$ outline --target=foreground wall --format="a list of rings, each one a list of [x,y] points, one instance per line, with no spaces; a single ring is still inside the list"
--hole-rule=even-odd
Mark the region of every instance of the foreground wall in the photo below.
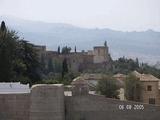
[[[13,94],[0,94],[0,120],[64,120],[65,116],[64,115],[64,92],[63,85],[59,84],[55,84],[57,85],[36,85],[32,87],[31,92],[32,93],[27,93],[23,94],[19,93]]]
[[[144,109],[138,109],[134,110],[133,107],[130,111],[130,109],[126,109],[122,110],[122,105],[126,105],[124,106],[131,105],[141,105],[141,103],[131,102],[126,102],[113,99],[109,99],[102,96],[81,94],[75,94],[75,96],[70,96],[64,97],[64,92],[63,85],[62,85],[56,84],[58,85],[37,85],[33,87],[32,88],[31,93],[21,94],[0,94],[0,120],[65,120],[119,120],[159,120],[160,118],[160,107],[151,105],[144,105]]]
[[[65,98],[66,114],[66,120],[159,120],[160,118],[160,107],[158,107],[151,105],[144,105],[144,109],[138,109],[138,107],[135,111],[133,108],[130,110],[129,109],[121,110],[121,105],[127,106],[128,105],[141,105],[141,103],[127,102],[111,99],[106,98],[102,96],[88,95],[84,96],[79,96],[67,97]]]
[[[0,94],[0,120],[29,120],[29,100],[30,96],[27,92],[26,94]]]
[[[37,85],[33,87],[32,86],[30,101],[30,120],[64,120],[64,92],[63,85],[59,84],[55,85]]]

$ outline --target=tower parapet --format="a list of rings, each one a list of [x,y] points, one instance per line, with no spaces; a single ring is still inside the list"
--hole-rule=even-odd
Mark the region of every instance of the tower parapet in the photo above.
[[[107,43],[103,46],[95,46],[94,49],[93,53],[94,55],[94,63],[104,63],[108,62],[110,58],[109,57],[109,53]]]

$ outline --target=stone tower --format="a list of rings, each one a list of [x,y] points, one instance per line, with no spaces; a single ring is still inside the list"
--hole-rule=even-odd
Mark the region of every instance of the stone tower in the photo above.
[[[110,57],[108,49],[107,42],[105,42],[104,46],[95,46],[94,49],[93,53],[94,55],[94,63],[105,63],[109,61],[110,59]]]

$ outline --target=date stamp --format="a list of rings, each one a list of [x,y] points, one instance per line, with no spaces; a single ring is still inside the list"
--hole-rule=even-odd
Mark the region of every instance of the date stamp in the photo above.
[[[140,104],[138,104],[132,105],[128,104],[126,105],[119,105],[118,108],[120,110],[144,110],[144,105]]]

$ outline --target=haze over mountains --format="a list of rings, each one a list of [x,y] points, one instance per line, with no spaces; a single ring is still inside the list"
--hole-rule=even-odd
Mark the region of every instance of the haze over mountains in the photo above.
[[[74,46],[76,46],[79,51],[83,50],[88,50],[93,48],[93,46],[102,45],[103,45],[105,40],[108,42],[109,49],[112,57],[115,59],[119,57],[125,56],[129,57],[134,58],[138,57],[141,61],[147,62],[153,64],[160,60],[160,32],[155,32],[157,31],[150,30],[139,32],[134,31],[132,32],[127,32],[117,31],[109,29],[100,29],[96,28],[94,29],[82,28],[74,26],[69,24],[57,23],[48,23],[36,21],[33,21],[25,20],[13,17],[6,17],[2,16],[1,15],[0,20],[5,20],[7,26],[11,29],[18,31],[18,34],[26,40],[27,40],[35,44],[42,45],[46,45],[48,50],[57,50],[58,46],[58,45],[63,46],[67,45],[72,47],[74,50]]]

